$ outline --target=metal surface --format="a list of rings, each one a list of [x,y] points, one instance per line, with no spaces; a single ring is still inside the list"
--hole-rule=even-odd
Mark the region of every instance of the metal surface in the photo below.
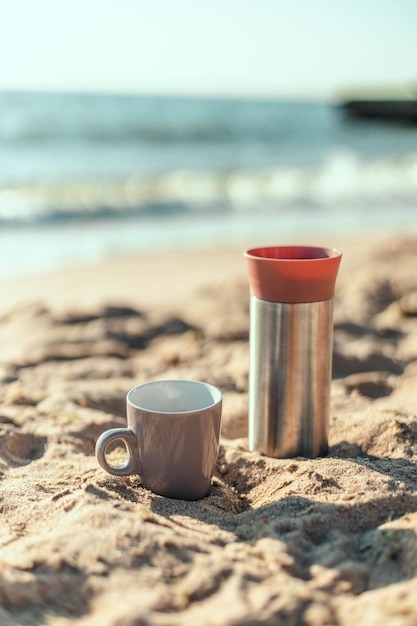
[[[328,450],[328,432],[333,336],[333,299],[310,303],[289,304],[268,302],[251,296],[250,347],[249,428],[249,448],[270,456],[285,458],[299,456],[313,457],[325,455]]]

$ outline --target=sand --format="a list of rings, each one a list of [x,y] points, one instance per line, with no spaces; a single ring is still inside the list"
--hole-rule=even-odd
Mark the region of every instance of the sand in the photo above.
[[[333,241],[344,253],[335,299],[334,367],[330,419],[330,451],[324,459],[272,459],[247,450],[249,296],[240,250],[222,250],[124,259],[1,283],[0,342],[0,625],[31,624],[99,626],[318,625],[415,625],[417,618],[417,237],[398,237],[375,240]],[[125,394],[131,387],[146,381],[170,377],[200,379],[217,385],[224,393],[222,436],[218,465],[208,497],[194,503],[167,499],[142,488],[139,475],[123,478],[109,476],[96,464],[94,444],[101,431],[125,424]]]

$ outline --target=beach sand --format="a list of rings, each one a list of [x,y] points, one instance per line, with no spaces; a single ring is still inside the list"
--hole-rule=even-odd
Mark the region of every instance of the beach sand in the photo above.
[[[0,351],[0,625],[31,624],[99,626],[318,625],[416,625],[417,614],[417,237],[331,241],[344,252],[335,298],[334,369],[330,417],[330,450],[326,459],[272,459],[247,450],[249,294],[241,250],[233,249],[123,259],[1,283]],[[165,499],[142,488],[139,476],[119,478],[106,474],[95,462],[94,444],[101,431],[125,424],[125,394],[131,387],[146,381],[169,377],[200,379],[217,385],[224,393],[222,437],[216,474],[208,497],[194,503]]]

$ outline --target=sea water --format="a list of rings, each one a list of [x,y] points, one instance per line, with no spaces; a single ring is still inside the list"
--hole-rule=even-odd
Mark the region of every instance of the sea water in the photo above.
[[[121,254],[236,244],[250,240],[253,245],[275,243],[285,239],[299,242],[305,234],[317,235],[317,242],[330,245],[327,234],[417,230],[417,128],[370,122],[355,122],[346,118],[342,109],[332,102],[236,100],[79,94],[23,93],[0,93],[0,277],[8,277]]]

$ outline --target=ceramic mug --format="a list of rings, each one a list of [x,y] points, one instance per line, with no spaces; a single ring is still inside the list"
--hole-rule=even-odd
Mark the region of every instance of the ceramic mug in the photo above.
[[[162,380],[142,384],[129,391],[127,395],[127,412],[128,428],[117,428],[106,431],[99,438],[96,444],[96,456],[100,466],[110,474],[121,476],[139,473],[142,485],[155,493],[167,497],[188,500],[197,500],[208,494],[218,455],[222,404],[222,392],[210,384],[189,380]],[[106,452],[110,444],[118,440],[125,444],[128,456],[125,464],[119,466],[111,465],[106,458]]]

